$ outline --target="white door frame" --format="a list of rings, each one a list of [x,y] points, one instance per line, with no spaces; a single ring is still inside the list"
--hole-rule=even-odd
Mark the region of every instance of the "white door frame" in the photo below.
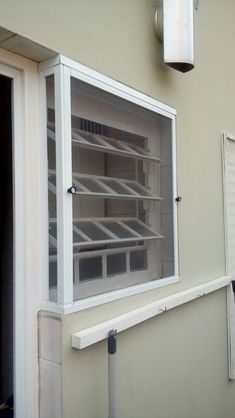
[[[36,64],[26,59],[0,49],[0,74],[12,79],[12,105],[13,149],[13,244],[14,298],[14,386],[15,418],[38,418],[38,352],[37,329],[37,313],[40,309],[41,281],[40,216],[40,156],[38,96],[38,72]]]

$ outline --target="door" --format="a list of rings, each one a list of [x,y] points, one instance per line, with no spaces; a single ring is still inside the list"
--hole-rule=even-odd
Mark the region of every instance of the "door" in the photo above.
[[[2,89],[0,93],[2,130],[5,130],[5,140],[1,137],[1,148],[0,156],[2,160],[0,165],[1,173],[1,197],[0,201],[1,211],[1,278],[0,288],[8,287],[7,296],[2,296],[0,321],[4,319],[0,329],[3,348],[0,349],[7,360],[2,361],[0,367],[0,374],[8,377],[0,378],[7,383],[7,389],[0,395],[3,402],[10,392],[14,392],[14,418],[38,418],[38,395],[39,391],[38,382],[38,333],[37,314],[40,309],[42,265],[41,247],[43,243],[41,221],[42,211],[40,157],[41,151],[40,144],[38,71],[37,64],[4,50],[0,50],[0,76],[2,80]],[[3,155],[3,146],[8,157]],[[6,251],[9,257],[7,262]]]
[[[0,164],[0,175],[2,180],[1,189],[0,212],[1,233],[0,236],[0,404],[6,403],[13,395],[13,388],[14,384],[13,379],[13,292],[14,288],[13,265],[13,203],[12,158],[12,79],[6,76],[0,75],[0,135],[1,141]]]

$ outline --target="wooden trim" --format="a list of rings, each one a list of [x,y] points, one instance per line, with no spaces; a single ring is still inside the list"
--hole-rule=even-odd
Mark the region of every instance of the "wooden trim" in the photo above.
[[[107,321],[89,328],[80,331],[72,335],[72,347],[74,348],[81,349],[94,344],[102,340],[106,339],[110,330],[116,329],[118,333],[128,329],[151,318],[156,316],[176,307],[199,298],[229,285],[232,277],[226,276],[203,284],[177,293],[154,302]]]

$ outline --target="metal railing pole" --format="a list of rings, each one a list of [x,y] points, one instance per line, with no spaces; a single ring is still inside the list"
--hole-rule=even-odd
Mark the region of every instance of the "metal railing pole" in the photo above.
[[[109,418],[117,418],[117,381],[116,353],[116,340],[117,330],[114,329],[110,331],[108,338],[108,378],[109,412]]]

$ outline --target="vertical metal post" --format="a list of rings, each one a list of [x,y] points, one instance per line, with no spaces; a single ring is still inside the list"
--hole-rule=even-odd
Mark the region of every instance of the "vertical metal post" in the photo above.
[[[58,259],[57,272],[57,302],[62,305],[73,304],[73,248],[72,225],[73,221],[72,212],[72,196],[67,193],[67,188],[72,186],[72,157],[71,134],[71,101],[70,70],[67,66],[60,65],[55,73],[55,121],[56,143],[56,178],[57,200],[57,255]]]
[[[117,347],[116,346],[117,344],[116,340],[117,330],[114,329],[110,331],[108,338],[108,380],[109,402],[109,417],[107,418],[117,418],[117,395],[116,397],[117,389],[117,384],[116,379],[117,375],[116,360],[116,351]]]

